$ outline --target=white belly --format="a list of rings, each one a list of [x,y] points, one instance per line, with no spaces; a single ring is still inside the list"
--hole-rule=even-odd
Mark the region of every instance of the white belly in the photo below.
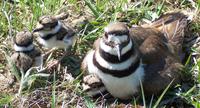
[[[89,73],[94,73],[98,75],[99,76],[106,87],[107,90],[115,97],[117,97],[121,99],[127,99],[131,96],[138,92],[139,89],[137,88],[140,88],[140,79],[142,83],[144,74],[144,70],[141,63],[138,68],[137,68],[135,72],[130,75],[129,76],[120,78],[112,76],[113,75],[106,74],[104,73],[93,65],[93,58],[94,50],[87,55],[87,60],[88,69]]]
[[[54,48],[54,47],[58,48],[62,48],[67,49],[70,45],[62,40],[57,40],[55,36],[47,40],[45,40],[39,37],[38,38],[39,43],[43,45],[47,48]]]

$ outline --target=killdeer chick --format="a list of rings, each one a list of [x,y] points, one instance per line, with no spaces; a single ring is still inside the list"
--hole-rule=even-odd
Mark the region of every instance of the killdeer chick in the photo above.
[[[181,46],[184,36],[184,30],[187,25],[187,19],[185,15],[181,14],[180,15],[168,14],[170,17],[164,20],[161,25],[164,24],[171,27],[172,30],[176,30],[171,35],[167,35],[168,31],[164,31],[164,32],[153,27],[145,27],[147,28],[140,27],[136,27],[129,29],[124,23],[118,22],[112,23],[105,27],[103,37],[99,38],[95,43],[95,49],[91,50],[85,57],[82,64],[82,69],[90,74],[96,74],[102,81],[105,86],[107,91],[115,97],[122,99],[127,99],[133,96],[137,95],[140,90],[141,82],[144,89],[145,95],[150,95],[159,93],[164,89],[173,81],[172,85],[178,84],[181,80],[181,75],[180,71],[182,67],[181,61],[177,51],[181,50]],[[162,17],[161,17],[158,21],[162,20]],[[174,26],[170,25],[173,24]]]
[[[11,57],[12,61],[16,64],[17,68],[24,71],[25,73],[30,67],[34,66],[38,67],[39,65],[41,68],[43,61],[43,57],[41,55],[40,49],[36,48],[33,43],[33,38],[31,33],[27,31],[21,31],[23,32],[18,32],[14,39],[13,38],[14,42],[14,48],[15,52],[14,53]]]
[[[39,18],[39,21],[36,27],[33,31],[33,33],[38,33],[39,37],[39,43],[40,43],[46,47],[49,48],[54,48],[54,47],[67,49],[71,47],[74,42],[75,36],[74,37],[75,33],[74,30],[65,24],[64,24],[57,18],[53,16],[43,16]]]
[[[39,43],[43,45],[47,48],[61,48],[66,50],[70,49],[73,44],[75,40],[75,31],[71,28],[65,23],[60,20],[61,19],[62,19],[60,15],[56,15],[58,16],[43,16],[39,18],[39,21],[36,27],[33,31],[34,35],[35,33],[39,35],[38,37]],[[58,64],[68,53],[67,51],[66,51],[59,60],[56,60],[48,66],[48,68],[50,68]],[[53,49],[48,52],[48,53],[53,51],[56,49]]]
[[[85,91],[89,96],[94,97],[98,97],[99,95],[103,95],[107,93],[105,92],[107,92],[105,87],[100,78],[95,74],[88,74],[90,75],[86,75],[83,79],[83,83],[84,82],[82,85],[84,93]]]

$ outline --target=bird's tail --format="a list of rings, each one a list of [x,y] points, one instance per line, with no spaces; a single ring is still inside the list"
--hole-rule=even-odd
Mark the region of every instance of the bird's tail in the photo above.
[[[184,38],[188,23],[187,16],[180,12],[175,12],[173,13],[168,13],[163,15],[159,18],[156,20],[152,22],[151,26],[157,29],[163,33],[164,33],[169,42],[173,45],[177,46],[178,49],[181,48],[181,47],[183,43]]]
[[[184,57],[182,49],[183,45],[184,38],[187,31],[188,21],[189,23],[188,16],[180,12],[173,12],[171,13],[167,13],[162,15],[157,19],[147,26],[152,27],[158,30],[164,34],[168,41],[173,47],[172,47],[174,52],[177,53],[178,53],[179,57],[180,55],[182,60]]]

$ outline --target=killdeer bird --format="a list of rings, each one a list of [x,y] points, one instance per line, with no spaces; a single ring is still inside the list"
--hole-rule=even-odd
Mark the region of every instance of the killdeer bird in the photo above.
[[[104,29],[104,33],[103,37],[99,38],[94,44],[94,49],[88,52],[84,59],[82,63],[82,69],[90,74],[96,74],[100,78],[106,89],[110,93],[115,97],[122,99],[127,99],[133,96],[137,95],[140,90],[141,82],[144,89],[145,95],[159,94],[165,88],[173,81],[172,85],[178,84],[181,80],[181,72],[182,66],[180,56],[181,47],[184,36],[184,31],[187,24],[187,18],[184,14],[178,13],[170,13],[162,16],[157,20],[152,23],[152,26],[140,27],[141,26],[131,28],[129,29],[124,23],[120,22],[111,23]]]
[[[33,33],[37,33],[39,36],[38,40],[40,41],[38,42],[48,48],[54,48],[54,47],[67,49],[71,47],[74,42],[75,36],[75,31],[67,25],[63,23],[62,22],[60,19],[55,16],[43,16],[39,18],[39,21],[36,27],[33,31]]]
[[[43,61],[43,57],[41,55],[40,49],[36,48],[33,43],[33,38],[31,33],[27,31],[21,31],[23,32],[18,32],[14,39],[13,38],[14,42],[14,49],[15,51],[11,57],[12,61],[16,64],[17,68],[24,71],[25,73],[30,67],[34,66],[38,66],[36,67],[42,66]]]

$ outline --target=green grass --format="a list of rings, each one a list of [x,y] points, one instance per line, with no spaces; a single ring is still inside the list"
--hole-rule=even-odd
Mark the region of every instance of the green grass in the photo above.
[[[15,98],[11,95],[7,94],[1,94],[0,97],[0,107],[4,106],[3,105],[11,103],[13,98]]]
[[[78,33],[79,37],[76,43],[72,49],[73,56],[68,57],[64,58],[63,65],[53,70],[54,74],[50,77],[48,81],[41,79],[37,79],[37,75],[35,76],[27,75],[27,78],[31,77],[35,80],[33,81],[38,83],[42,80],[46,83],[41,87],[31,87],[31,89],[23,90],[19,93],[22,97],[26,97],[31,100],[34,92],[38,90],[43,93],[44,97],[43,98],[46,102],[50,103],[52,108],[57,107],[63,103],[71,107],[75,107],[80,104],[80,105],[91,108],[97,106],[98,106],[97,102],[87,97],[81,90],[80,83],[81,75],[80,67],[80,63],[85,54],[92,48],[92,44],[98,37],[102,36],[103,28],[109,23],[115,21],[124,21],[130,26],[134,24],[139,24],[146,21],[155,19],[165,12],[173,10],[182,9],[180,10],[192,9],[192,3],[185,0],[170,4],[166,3],[165,0],[157,2],[153,0],[144,0],[137,2],[132,3],[128,3],[128,0],[96,0],[94,3],[94,0],[81,0],[83,1],[75,0],[51,0],[51,2],[48,0],[18,0],[21,2],[12,4],[2,0],[0,3],[1,8],[0,15],[0,26],[1,46],[8,46],[0,49],[7,52],[5,56],[10,56],[12,51],[12,42],[11,37],[15,36],[16,32],[26,29],[30,31],[34,28],[39,17],[46,14],[53,15],[57,14],[63,11],[75,16],[84,15],[92,17],[87,24],[83,25],[82,30]],[[187,100],[188,103],[192,104],[198,108],[200,105],[200,92],[199,87],[193,83],[200,84],[200,75],[194,78],[192,77],[192,73],[196,66],[200,67],[200,62],[198,59],[197,64],[193,65],[189,64],[189,59],[188,62],[185,66],[184,73],[187,75],[191,76],[192,81],[190,81],[191,85],[188,90],[184,91],[171,91],[167,92],[168,86],[160,97],[156,97],[150,102],[150,106],[154,107],[159,106],[160,103],[168,97],[179,96]],[[11,106],[20,105],[20,98],[15,98],[15,93],[9,93],[11,94],[0,95],[0,106],[6,105]],[[200,22],[199,13],[194,19],[191,29],[196,33],[200,33]],[[71,82],[66,79],[62,78],[67,72],[71,72],[73,76],[80,76]],[[0,59],[2,63],[0,65],[0,69],[5,68],[6,72],[12,71],[13,69],[8,67],[6,63],[6,59]],[[195,4],[196,8],[200,8],[200,1],[198,0]],[[143,102],[146,103],[147,101],[144,92],[143,95]],[[130,102],[133,105],[137,104],[138,100],[134,99],[134,102]],[[52,54],[47,61],[51,61],[54,58]],[[19,101],[13,101],[13,99],[19,99]],[[17,78],[19,83],[21,78]],[[49,96],[44,94],[49,92]],[[6,43],[2,41],[6,39]],[[22,80],[22,82],[26,80]]]
[[[56,92],[55,89],[56,84],[55,86],[56,82],[56,80],[55,76],[56,78],[55,73],[54,71],[53,78],[53,82],[52,95],[52,99],[51,108],[55,108],[56,107],[55,103],[56,105],[56,99],[55,92]]]

